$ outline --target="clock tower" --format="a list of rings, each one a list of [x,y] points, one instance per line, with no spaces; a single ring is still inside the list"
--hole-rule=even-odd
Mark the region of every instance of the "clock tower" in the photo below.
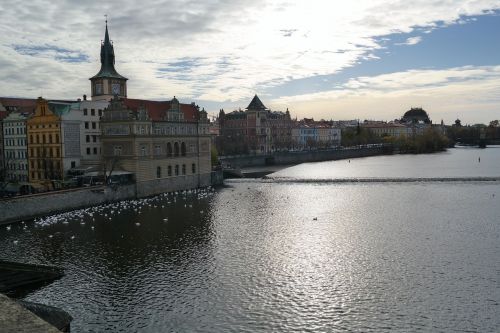
[[[101,43],[101,51],[100,53],[101,67],[100,71],[94,76],[90,78],[91,84],[91,92],[92,100],[105,100],[109,101],[113,96],[117,95],[118,97],[125,98],[127,95],[127,91],[126,82],[128,79],[119,74],[114,68],[115,60],[114,49],[112,44],[110,41],[108,32],[107,21],[106,22],[105,37],[104,42]]]

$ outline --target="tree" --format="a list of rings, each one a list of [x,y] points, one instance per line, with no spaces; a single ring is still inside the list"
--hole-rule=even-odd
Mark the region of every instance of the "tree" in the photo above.
[[[111,156],[105,157],[103,156],[101,160],[101,164],[103,173],[104,180],[104,184],[109,185],[110,185],[111,181],[111,177],[113,172],[120,164],[120,161],[118,156]]]

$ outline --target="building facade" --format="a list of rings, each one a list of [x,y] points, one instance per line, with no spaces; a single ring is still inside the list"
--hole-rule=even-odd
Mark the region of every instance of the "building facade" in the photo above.
[[[278,150],[291,148],[292,144],[292,135],[293,121],[290,116],[290,112],[272,111],[265,107],[265,106],[256,94],[245,111],[239,110],[225,114],[223,110],[219,113],[220,136],[217,148],[225,154],[236,154],[240,153],[261,154],[268,154]]]
[[[104,169],[112,174],[113,170],[120,170],[134,173],[136,178],[138,196],[145,196],[170,191],[211,185],[210,139],[209,122],[206,116],[206,112],[202,112],[193,104],[182,104],[175,98],[168,102],[160,102],[141,100],[120,99],[116,97],[111,100],[109,107],[105,110],[101,119],[102,142],[102,154]]]
[[[296,123],[296,124],[292,131],[292,139],[294,144],[294,148],[300,149],[309,148],[331,148],[340,146],[341,142],[341,129],[334,126],[331,122],[323,121],[316,121],[306,118]]]
[[[361,127],[367,129],[372,133],[380,137],[384,137],[389,136],[397,138],[404,138],[410,136],[412,132],[411,128],[403,124],[397,123],[375,122],[366,122],[362,124],[361,123]]]
[[[4,159],[5,175],[5,180],[11,182],[28,182],[27,136],[26,123],[28,115],[17,112],[11,112],[8,116],[4,118],[2,122],[3,132]]]
[[[64,177],[62,158],[61,123],[60,117],[55,114],[50,110],[48,101],[40,97],[38,97],[35,114],[27,120],[28,156],[28,176],[29,182],[49,187],[53,180],[62,180]]]

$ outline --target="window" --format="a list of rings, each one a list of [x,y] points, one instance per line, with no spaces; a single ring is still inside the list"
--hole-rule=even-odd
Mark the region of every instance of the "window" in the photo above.
[[[141,146],[140,151],[141,149],[141,156],[146,156],[146,146]]]
[[[171,157],[172,155],[172,146],[170,142],[168,142],[167,145],[167,157]]]
[[[97,142],[97,136],[95,135],[92,136],[92,141],[95,142]]]
[[[186,173],[186,166],[184,163],[182,166],[182,174],[185,175]]]
[[[179,145],[176,141],[174,144],[174,156],[179,156]]]
[[[168,176],[172,176],[172,167],[170,164],[167,169],[168,171]]]
[[[122,153],[122,147],[120,146],[114,146],[113,153],[113,155],[118,156],[120,156]]]
[[[59,134],[56,133],[55,136],[55,143],[59,143]]]
[[[71,161],[71,168],[75,168],[76,166],[76,162],[75,161]]]
[[[194,163],[192,163],[192,173],[195,174],[196,172],[196,164]]]
[[[97,149],[95,146],[93,149],[93,154],[96,155],[97,155]]]
[[[178,176],[179,174],[179,165],[175,165],[175,175]]]
[[[155,154],[157,156],[161,154],[161,149],[160,145],[155,145],[154,155]]]
[[[91,116],[95,116],[95,109],[91,109]]]
[[[98,116],[101,117],[102,115],[102,109],[98,109]]]
[[[92,129],[96,129],[96,122],[92,122],[91,125],[92,123]]]
[[[86,135],[86,142],[90,142],[90,135]]]
[[[85,129],[89,129],[89,122],[85,122]]]
[[[87,108],[85,108],[83,109],[83,113],[86,117],[88,115],[88,111]]]
[[[90,155],[91,151],[90,147],[87,147],[86,150],[87,155]]]
[[[162,167],[158,166],[156,172],[157,178],[161,178],[161,168]]]
[[[186,145],[183,141],[181,144],[181,154],[182,156],[186,156]]]

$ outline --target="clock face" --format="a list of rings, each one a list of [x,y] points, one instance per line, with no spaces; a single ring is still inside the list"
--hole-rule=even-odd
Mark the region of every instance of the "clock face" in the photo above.
[[[95,91],[96,95],[98,95],[102,94],[102,84],[100,83],[96,83],[95,86]]]
[[[120,84],[114,83],[112,85],[112,92],[115,96],[115,94],[118,95],[120,94]]]

